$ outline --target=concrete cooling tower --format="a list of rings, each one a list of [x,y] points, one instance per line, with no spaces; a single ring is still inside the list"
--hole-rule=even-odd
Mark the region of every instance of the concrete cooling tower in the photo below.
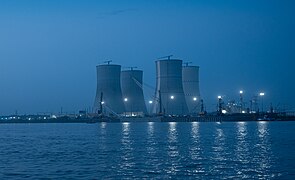
[[[182,76],[182,60],[170,59],[168,60],[160,60],[156,61],[156,71],[157,75],[156,80],[157,84],[156,85],[156,101],[157,103],[155,107],[154,112],[159,112],[161,111],[167,115],[183,115],[188,114],[188,110],[183,89]]]
[[[123,114],[125,110],[120,83],[121,69],[121,65],[105,64],[103,65],[98,65],[97,68],[97,90],[94,107],[97,109],[100,109],[100,105],[102,102],[103,112],[110,114]]]
[[[199,79],[199,66],[184,66],[182,69],[183,87],[187,105],[190,114],[198,113],[200,110],[200,98]]]
[[[147,112],[147,111],[144,98],[142,82],[143,80],[143,71],[139,70],[135,70],[131,69],[133,70],[129,70],[123,71],[121,73],[121,85],[124,102],[126,113],[124,113],[128,116],[142,116],[148,113]]]

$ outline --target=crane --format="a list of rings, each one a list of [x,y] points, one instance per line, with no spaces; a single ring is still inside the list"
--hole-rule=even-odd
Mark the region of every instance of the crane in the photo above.
[[[184,62],[183,64],[187,67],[189,64],[192,64],[192,62]]]
[[[173,55],[167,55],[169,56],[159,57],[158,60],[162,59],[166,59],[166,57],[169,61],[170,59]]]
[[[102,63],[107,63],[108,65],[113,61],[111,60],[107,60],[109,61],[105,61]]]
[[[124,67],[131,70],[132,71],[137,68],[139,68],[135,66],[131,67],[133,66],[129,67]]]

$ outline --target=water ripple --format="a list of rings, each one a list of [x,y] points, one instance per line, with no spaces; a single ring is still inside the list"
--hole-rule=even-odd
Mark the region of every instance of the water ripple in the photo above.
[[[254,179],[295,179],[295,138],[294,123],[290,122],[283,123],[255,122],[240,122],[236,123],[117,123],[81,124],[34,124],[0,125],[0,179],[134,179]]]

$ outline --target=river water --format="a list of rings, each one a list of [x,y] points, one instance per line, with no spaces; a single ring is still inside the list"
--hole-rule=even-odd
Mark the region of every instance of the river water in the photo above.
[[[179,179],[242,179],[295,179],[295,122],[238,122],[210,123],[206,122],[198,123],[147,123],[116,123],[74,124],[0,124],[0,179],[119,179],[143,179],[164,179],[168,178]]]

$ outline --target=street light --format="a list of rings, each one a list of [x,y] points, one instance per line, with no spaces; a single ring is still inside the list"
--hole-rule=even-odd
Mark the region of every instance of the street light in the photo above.
[[[128,99],[129,98],[124,98],[124,102],[127,103]],[[125,117],[127,117],[127,111],[126,113],[127,109],[125,109]],[[127,107],[126,104],[125,107]]]
[[[218,113],[221,114],[222,114],[222,96],[218,96]]]
[[[193,110],[196,111],[197,114],[197,108],[198,104],[197,101],[197,97],[193,97],[192,101],[193,100],[194,101]]]
[[[239,91],[240,95],[240,113],[242,113],[243,109],[243,90],[241,90]]]
[[[168,108],[169,104],[168,100],[167,102],[167,109],[171,109],[170,112],[171,110],[171,114],[173,114],[173,107],[175,106],[171,105],[171,108]],[[171,101],[173,101],[175,98],[175,96],[173,95],[170,96]]]
[[[148,102],[150,106],[149,109],[150,107],[150,116],[152,113],[152,107],[153,101],[151,100]]]
[[[263,102],[263,98],[265,94],[264,92],[260,92],[259,95],[261,98],[261,102],[262,106],[261,104],[262,114],[263,112],[263,105],[264,107]]]

